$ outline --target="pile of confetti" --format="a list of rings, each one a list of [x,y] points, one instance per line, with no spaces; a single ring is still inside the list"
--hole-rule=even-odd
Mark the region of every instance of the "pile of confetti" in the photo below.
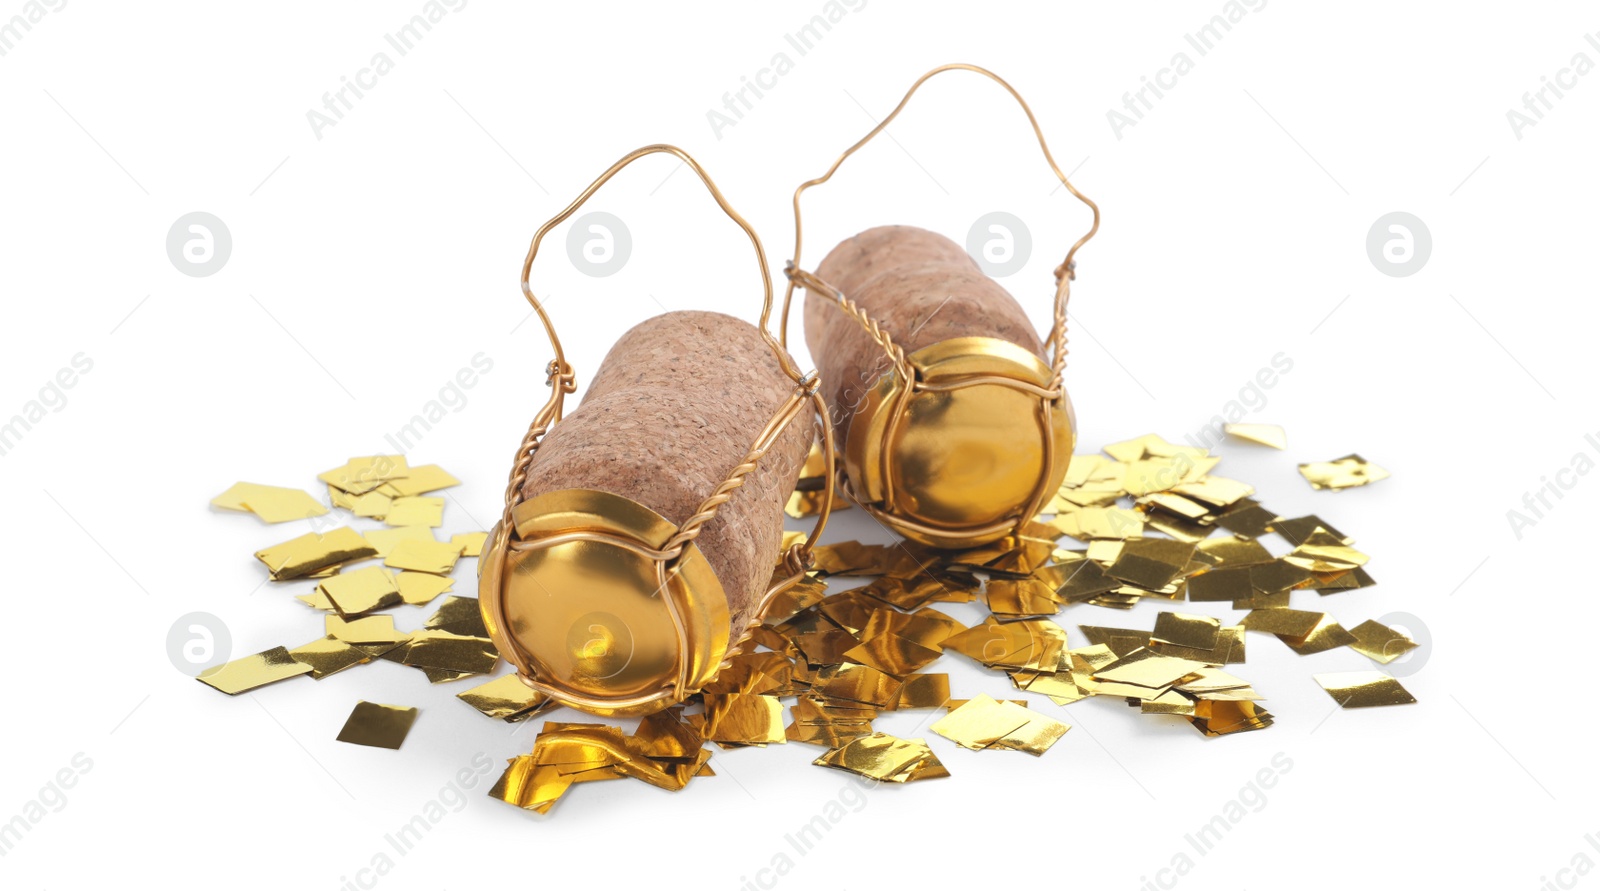
[[[1155,720],[1182,718],[1207,738],[1264,729],[1274,720],[1249,682],[1224,668],[1245,663],[1246,631],[1270,635],[1301,655],[1345,647],[1384,665],[1417,645],[1403,634],[1371,619],[1347,629],[1327,612],[1290,608],[1291,591],[1314,589],[1324,596],[1375,584],[1353,539],[1318,516],[1283,517],[1253,499],[1253,486],[1211,474],[1221,458],[1152,434],[1107,446],[1104,455],[1074,455],[1062,486],[1043,514],[1010,538],[968,551],[942,551],[903,541],[886,546],[839,541],[817,548],[815,570],[772,602],[751,635],[752,645],[688,702],[642,719],[631,735],[610,724],[546,721],[529,754],[512,758],[491,796],[545,814],[574,784],[630,777],[673,792],[710,772],[708,743],[726,749],[798,742],[825,749],[814,764],[899,783],[951,776],[923,739],[901,739],[872,728],[880,713],[914,709],[947,709],[929,729],[965,748],[1043,754],[1071,728],[1018,700],[952,699],[948,674],[924,671],[950,652],[1007,675],[1013,688],[1065,706],[1096,695],[1119,698]],[[426,605],[450,590],[457,560],[480,553],[484,532],[438,538],[444,499],[426,494],[458,483],[436,466],[409,468],[402,457],[357,458],[321,475],[334,507],[384,522],[387,528],[358,533],[348,527],[303,536],[256,553],[274,581],[315,579],[316,589],[296,599],[323,613],[324,636],[294,649],[279,647],[211,669],[199,680],[230,695],[303,674],[317,679],[378,658],[416,667],[434,684],[494,672],[499,660],[473,598],[448,596],[417,632],[398,632],[387,609]],[[1054,615],[1077,603],[1126,610],[1143,599],[1224,603],[1247,613],[1236,624],[1182,611],[1160,612],[1151,630],[1080,624],[1088,645],[1072,649]],[[239,483],[213,502],[218,508],[253,512],[269,523],[321,515],[328,509],[302,491]],[[554,706],[511,674],[456,694],[486,717],[519,723]],[[1377,670],[1316,675],[1315,680],[1344,708],[1415,702],[1392,676]],[[349,742],[398,748],[417,710],[362,702],[338,738]],[[1339,489],[1382,480],[1388,472],[1353,455],[1298,467],[1315,489]],[[787,508],[792,517],[812,514],[827,482],[815,451]],[[1275,448],[1287,447],[1281,427],[1230,424],[1229,435]],[[989,615],[969,628],[934,605],[981,602]],[[1271,532],[1292,547],[1277,556],[1258,540]],[[858,577],[864,584],[828,594],[832,577]]]

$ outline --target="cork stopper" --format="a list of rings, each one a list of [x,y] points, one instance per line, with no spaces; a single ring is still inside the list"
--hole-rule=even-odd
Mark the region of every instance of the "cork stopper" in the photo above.
[[[553,426],[537,451],[521,494],[527,498],[564,489],[589,489],[614,494],[641,504],[680,526],[739,463],[794,387],[755,325],[717,312],[683,311],[655,317],[629,330],[611,349],[588,384],[579,407]],[[814,427],[802,417],[789,426],[696,540],[728,598],[732,640],[737,640],[751,623],[780,551],[784,507],[810,446]]]
[[[986,276],[959,244],[937,233],[911,226],[885,226],[872,228],[842,242],[829,253],[817,269],[817,275],[865,309],[908,354],[930,345],[963,336],[986,336],[1010,342],[1045,360],[1044,346],[1022,307],[999,283]],[[851,421],[867,393],[890,368],[886,355],[859,324],[838,308],[829,296],[808,292],[804,309],[806,342],[815,361],[840,442],[847,440]]]

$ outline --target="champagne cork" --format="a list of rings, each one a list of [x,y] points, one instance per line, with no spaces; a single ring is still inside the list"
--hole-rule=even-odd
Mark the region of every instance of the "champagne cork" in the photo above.
[[[632,328],[615,343],[588,385],[579,407],[553,426],[537,450],[521,493],[525,499],[562,489],[593,489],[632,499],[680,527],[739,464],[795,387],[755,325],[714,312],[682,311],[661,315]],[[808,452],[814,431],[804,415],[791,423],[695,540],[728,597],[733,641],[745,632],[768,585],[780,548],[784,506]]]
[[[820,264],[816,275],[862,307],[908,355],[924,347],[956,337],[983,336],[1008,341],[1045,360],[1044,345],[1020,304],[998,283],[985,275],[961,246],[939,234],[911,226],[885,226],[867,230],[837,245]],[[851,420],[867,392],[891,369],[886,353],[856,320],[844,312],[830,296],[809,291],[805,303],[805,333],[841,443],[848,438]]]

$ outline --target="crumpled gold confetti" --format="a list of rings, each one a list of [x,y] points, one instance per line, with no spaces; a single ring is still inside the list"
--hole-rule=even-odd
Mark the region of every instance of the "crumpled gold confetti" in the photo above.
[[[903,739],[879,732],[853,739],[815,760],[814,764],[842,770],[882,782],[902,783],[949,776],[948,772],[923,739]]]
[[[1043,514],[1005,539],[962,551],[942,551],[902,540],[885,545],[836,540],[815,549],[815,568],[773,600],[714,680],[680,706],[645,717],[631,735],[609,724],[546,722],[530,753],[511,759],[492,796],[544,813],[574,784],[631,777],[671,790],[710,772],[708,742],[727,749],[795,742],[827,749],[815,763],[894,783],[950,775],[924,740],[900,739],[873,728],[881,714],[904,709],[946,708],[933,731],[970,749],[1011,748],[1040,755],[1063,737],[1070,725],[1030,708],[1041,696],[1061,707],[1096,696],[1118,697],[1152,721],[1186,721],[1207,738],[1269,728],[1274,718],[1245,675],[1246,631],[1269,634],[1302,655],[1346,646],[1380,662],[1416,645],[1397,632],[1370,620],[1347,630],[1327,610],[1296,608],[1313,589],[1327,596],[1376,584],[1353,539],[1319,516],[1283,517],[1259,501],[1251,483],[1213,474],[1220,458],[1151,434],[1108,446],[1103,455],[1075,455]],[[398,455],[351,459],[323,476],[335,507],[385,527],[301,537],[259,553],[274,579],[312,579],[316,586],[298,599],[325,612],[325,636],[290,651],[279,649],[245,659],[218,687],[242,690],[304,672],[318,679],[378,658],[414,667],[432,684],[493,672],[499,661],[474,597],[446,596],[416,631],[400,631],[386,609],[431,603],[449,591],[458,561],[481,554],[485,532],[435,533],[444,501],[425,494],[459,482],[433,464],[412,469]],[[517,723],[555,708],[513,674],[479,684],[456,695],[487,717]],[[938,661],[949,650],[1005,675],[1024,700],[1000,700],[980,692],[956,700]],[[1410,695],[1386,674],[1316,677],[1346,708],[1410,701]],[[1147,628],[1097,620],[1091,607],[1129,609],[1148,597],[1170,603]],[[945,604],[977,602],[988,616],[971,628],[942,610]],[[1055,617],[1072,609],[1089,644],[1075,647]],[[801,492],[818,499],[826,481],[816,454]],[[1207,602],[1245,612],[1243,618],[1205,612]],[[860,586],[829,592],[831,579],[858,577]],[[1327,484],[1347,482],[1355,466],[1343,463]],[[803,541],[804,533],[786,532],[784,549]],[[349,568],[378,557],[384,566]]]
[[[1336,490],[1369,484],[1390,477],[1389,472],[1378,465],[1369,463],[1359,455],[1352,454],[1333,461],[1299,464],[1299,473],[1317,490],[1332,489]]]

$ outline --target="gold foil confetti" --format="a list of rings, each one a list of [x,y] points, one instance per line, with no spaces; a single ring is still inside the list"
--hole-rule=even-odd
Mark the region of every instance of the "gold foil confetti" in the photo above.
[[[498,663],[499,655],[491,640],[485,637],[460,635],[440,630],[424,630],[411,633],[399,661],[417,667],[473,674],[491,673]]]
[[[272,683],[312,672],[312,666],[294,659],[286,648],[279,646],[256,654],[231,661],[202,672],[197,679],[201,682],[229,695],[247,692]]]
[[[366,746],[393,749],[399,749],[409,732],[418,714],[418,708],[389,705],[360,701],[355,707],[337,737],[338,741]]]
[[[314,680],[319,680],[355,665],[368,662],[371,658],[366,652],[347,642],[330,636],[326,636],[299,647],[287,651],[294,660],[312,667],[310,673]]]
[[[487,532],[453,534],[450,540],[452,545],[457,545],[461,547],[463,557],[479,557],[488,536]]]
[[[420,496],[394,498],[384,518],[386,524],[393,527],[410,526],[438,527],[443,524],[444,499],[440,497]]]
[[[1117,559],[1106,569],[1109,575],[1148,590],[1160,589],[1171,583],[1188,565],[1195,551],[1195,545],[1169,539],[1141,538],[1125,541]]]
[[[1287,436],[1283,427],[1276,425],[1226,423],[1223,428],[1225,434],[1242,440],[1282,450],[1287,448]]]
[[[912,673],[938,659],[942,654],[942,649],[925,646],[915,641],[887,632],[870,639],[845,652],[842,656],[847,660],[869,666],[890,675],[902,677]]]
[[[486,716],[512,722],[521,721],[538,713],[545,705],[553,703],[521,681],[519,676],[514,673],[479,685],[457,694],[458,698],[470,705]]]
[[[396,455],[351,458],[344,465],[318,475],[318,480],[352,495],[364,494],[377,488],[392,479],[404,477],[409,471],[405,457]]]
[[[1187,597],[1190,602],[1233,602],[1249,599],[1254,593],[1250,567],[1212,569],[1188,578]]]
[[[480,608],[480,603],[477,598],[452,596],[442,602],[437,611],[424,621],[424,629],[441,630],[460,636],[486,638],[488,634]]]
[[[274,580],[288,580],[302,578],[355,561],[375,557],[378,553],[360,534],[347,527],[341,527],[324,534],[310,533],[256,552],[255,556],[266,565]]]
[[[408,468],[404,476],[391,479],[379,487],[379,491],[393,499],[422,495],[426,493],[460,485],[461,481],[437,465],[430,464]]]
[[[402,542],[411,540],[431,543],[436,541],[433,531],[429,526],[409,526],[366,530],[361,534],[374,549],[378,557],[387,558],[394,548]]]
[[[922,739],[903,739],[882,733],[853,739],[815,760],[814,764],[846,771],[881,782],[902,783],[949,776],[948,772]]]
[[[1390,477],[1389,472],[1378,465],[1369,463],[1359,455],[1353,454],[1328,462],[1315,462],[1298,465],[1299,471],[1315,490],[1332,489],[1336,490],[1369,484]]]
[[[384,560],[385,565],[397,569],[431,573],[438,575],[450,574],[461,555],[460,547],[448,542],[436,542],[411,539],[397,543]]]
[[[979,694],[934,723],[930,729],[966,748],[973,749],[1008,749],[1025,752],[1037,756],[1044,753],[1070,729],[1067,725],[1012,702],[998,701],[983,694]]]
[[[1055,600],[1055,591],[1053,586],[1037,579],[1031,577],[1017,580],[1003,579],[993,579],[986,585],[985,594],[990,611],[997,616],[1020,617],[1040,617],[1054,615],[1060,608],[1060,603]]]
[[[394,643],[406,639],[406,634],[395,629],[392,616],[386,615],[348,619],[335,615],[330,615],[325,618],[325,631],[328,636],[354,644],[369,644]]]
[[[402,601],[394,576],[381,567],[370,567],[338,575],[320,582],[317,589],[334,609],[344,616],[356,616],[397,605]]]
[[[1367,620],[1348,630],[1354,641],[1348,644],[1351,649],[1382,664],[1387,664],[1418,646],[1416,642],[1397,630],[1373,620]]]
[[[410,571],[402,571],[395,575],[396,588],[403,603],[415,606],[421,606],[429,603],[439,595],[450,591],[453,586],[453,579],[429,573]]]
[[[1210,650],[1216,647],[1221,627],[1220,620],[1211,617],[1162,611],[1157,617],[1152,637],[1157,640],[1180,647],[1202,650]]]
[[[1316,682],[1344,708],[1358,708],[1416,703],[1416,699],[1393,677],[1379,671],[1353,671],[1328,673],[1313,675]]]
[[[240,482],[212,500],[211,504],[221,509],[251,512],[267,523],[273,524],[325,515],[329,510],[303,490]]]
[[[1300,655],[1308,655],[1356,643],[1357,639],[1330,616],[1324,614],[1312,631],[1304,635],[1278,635],[1283,642]]]
[[[786,738],[782,718],[782,705],[777,697],[760,694],[729,694],[725,695],[707,695],[706,700],[706,719],[703,734],[706,739],[714,742],[742,745],[761,745],[784,742]]]
[[[1345,535],[1319,516],[1308,515],[1303,517],[1293,518],[1277,518],[1270,525],[1270,530],[1282,537],[1291,544],[1297,546],[1304,542],[1320,530],[1338,539],[1341,544],[1354,545],[1354,539]]]

